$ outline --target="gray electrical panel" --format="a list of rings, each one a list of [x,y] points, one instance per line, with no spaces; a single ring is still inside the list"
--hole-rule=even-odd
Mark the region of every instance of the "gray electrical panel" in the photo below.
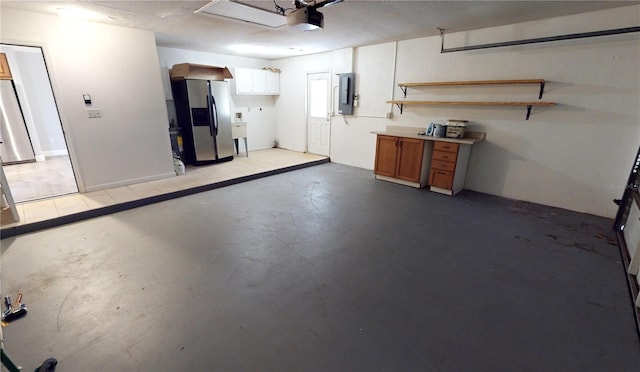
[[[355,91],[355,73],[343,73],[339,75],[339,101],[338,114],[345,115],[353,115]]]

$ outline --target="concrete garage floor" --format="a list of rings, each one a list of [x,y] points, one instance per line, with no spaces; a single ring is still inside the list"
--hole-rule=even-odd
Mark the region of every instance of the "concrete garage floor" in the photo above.
[[[608,219],[466,191],[453,198],[373,179],[372,172],[330,163],[192,195],[56,228],[2,240],[2,293],[12,295],[21,290],[30,313],[4,328],[5,348],[14,361],[31,371],[51,355],[59,360],[58,371],[134,370],[157,371],[201,370],[216,371],[274,370],[279,371],[343,370],[504,371],[637,371],[640,364],[640,344],[623,270]]]

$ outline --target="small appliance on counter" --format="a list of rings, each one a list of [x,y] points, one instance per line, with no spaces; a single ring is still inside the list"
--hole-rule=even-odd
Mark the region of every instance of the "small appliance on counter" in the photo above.
[[[459,120],[451,119],[447,121],[445,128],[447,138],[463,138],[465,134],[466,128],[468,124],[468,120]]]
[[[441,123],[434,123],[433,131],[433,135],[434,137],[438,137],[440,138],[445,137],[446,133],[446,125]]]
[[[445,137],[446,131],[445,123],[443,122],[432,122],[428,127],[425,132],[425,135],[429,136],[438,137]]]
[[[425,132],[420,132],[420,134],[441,138],[458,138],[456,139],[464,138],[467,125],[468,127],[468,120],[450,119],[445,122],[434,122],[430,123]]]
[[[428,136],[433,136],[433,133],[434,123],[430,123],[425,132],[423,133]],[[422,134],[422,132],[418,133],[421,134]]]

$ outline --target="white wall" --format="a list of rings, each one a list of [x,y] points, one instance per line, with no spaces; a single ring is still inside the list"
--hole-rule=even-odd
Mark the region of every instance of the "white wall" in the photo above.
[[[289,58],[275,61],[274,65],[281,69],[281,88],[280,95],[276,103],[276,137],[280,147],[295,151],[306,152],[306,90],[307,74],[318,72],[328,72],[332,74],[332,90],[335,96],[338,79],[336,74],[353,72],[353,51],[351,47],[331,52],[307,56]],[[332,112],[337,112],[336,99],[334,99]],[[331,122],[331,135],[333,138],[334,118]]]
[[[357,48],[355,52],[355,69],[360,77],[356,79],[356,92],[358,92],[358,105],[355,109],[355,115],[359,117],[366,117],[385,118],[389,110],[387,106],[379,103],[393,99],[396,55],[397,42],[386,43]]]
[[[278,98],[277,96],[247,95],[236,95],[235,82],[232,78],[230,82],[231,100],[231,109],[232,115],[237,112],[242,112],[243,121],[247,123],[248,150],[255,150],[273,147],[275,135],[275,102]],[[252,68],[261,68],[274,65],[272,61],[242,57],[165,47],[157,47],[161,67],[170,69],[173,65],[181,63],[189,63],[224,67],[228,67],[233,75],[235,67]],[[175,116],[172,100],[166,100],[171,114]],[[167,81],[165,89],[170,87]],[[164,77],[168,78],[168,72]],[[168,92],[167,98],[171,96]]]
[[[606,216],[614,216],[615,206],[610,200],[620,197],[640,138],[640,42],[638,34],[624,35],[450,54],[439,54],[439,36],[397,42],[394,82],[522,78],[546,78],[549,82],[543,99],[560,103],[553,108],[535,108],[528,122],[522,108],[408,107],[403,115],[384,102],[378,103],[394,113],[393,119],[370,117],[332,117],[331,156],[332,161],[372,169],[375,150],[375,136],[369,133],[389,125],[425,127],[431,120],[461,118],[473,121],[476,128],[487,132],[487,141],[474,147],[468,177],[467,188],[483,192]],[[357,61],[358,70],[354,70],[354,54],[375,51],[375,46],[268,62],[244,58],[156,48],[152,32],[92,23],[71,23],[58,17],[3,8],[1,16],[0,41],[43,46],[81,191],[87,191],[173,175],[167,125],[168,117],[158,60],[170,65],[183,62],[259,68],[269,64],[281,68],[281,95],[277,97],[259,96],[233,96],[235,109],[244,112],[246,121],[265,125],[252,137],[264,139],[264,144],[253,144],[250,128],[250,146],[268,146],[271,131],[282,147],[303,152],[306,147],[305,96],[306,73],[325,70],[335,73],[356,71],[356,79],[371,79],[362,60]],[[447,35],[446,45],[453,46],[638,25],[640,18],[640,6],[632,6],[580,15]],[[457,99],[537,99],[537,89],[530,87],[496,87],[412,90],[412,98]],[[87,119],[82,93],[92,94],[94,107],[102,110],[103,119]],[[395,97],[400,99],[400,90],[396,88]],[[374,55],[369,63],[377,63]]]
[[[401,41],[397,43],[395,83],[429,81],[542,78],[548,81],[543,100],[554,101],[559,105],[548,108],[533,108],[530,120],[525,121],[525,108],[494,107],[410,106],[401,116],[398,109],[382,101],[378,104],[393,112],[393,119],[362,117],[334,117],[332,121],[331,146],[331,161],[373,169],[376,137],[369,132],[383,129],[388,125],[400,125],[424,128],[432,121],[452,118],[467,119],[474,123],[474,129],[487,132],[487,141],[473,147],[466,187],[472,190],[610,217],[615,215],[616,207],[611,200],[621,196],[640,138],[640,115],[638,108],[640,89],[640,35],[632,34],[522,46],[440,54],[440,36]],[[640,23],[640,6],[632,6],[609,10],[456,34],[446,35],[446,47],[636,26]],[[283,59],[282,85],[290,89],[278,103],[278,134],[287,134],[280,141],[297,150],[304,150],[304,98],[298,93],[304,91],[305,68],[331,68],[335,62],[323,55]],[[407,99],[458,100],[537,100],[538,88],[533,86],[484,87],[411,89]],[[402,99],[402,92],[396,86],[395,99]],[[280,104],[286,102],[287,113],[281,112]],[[368,78],[355,69],[357,79]],[[370,63],[375,64],[377,59],[371,56]]]
[[[78,180],[80,191],[88,191],[162,178],[174,175],[168,131],[167,114],[153,32],[86,22],[65,20],[55,16],[3,8],[1,13],[0,38],[1,42],[43,46],[63,126],[67,137],[70,154]],[[102,119],[88,119],[85,105],[81,97],[84,93],[92,95],[94,108],[102,110]]]

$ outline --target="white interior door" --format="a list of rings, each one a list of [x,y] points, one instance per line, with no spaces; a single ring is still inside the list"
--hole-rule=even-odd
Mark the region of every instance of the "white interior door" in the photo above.
[[[307,152],[315,154],[329,156],[330,144],[330,93],[331,75],[327,72],[322,73],[311,73],[307,75]]]

